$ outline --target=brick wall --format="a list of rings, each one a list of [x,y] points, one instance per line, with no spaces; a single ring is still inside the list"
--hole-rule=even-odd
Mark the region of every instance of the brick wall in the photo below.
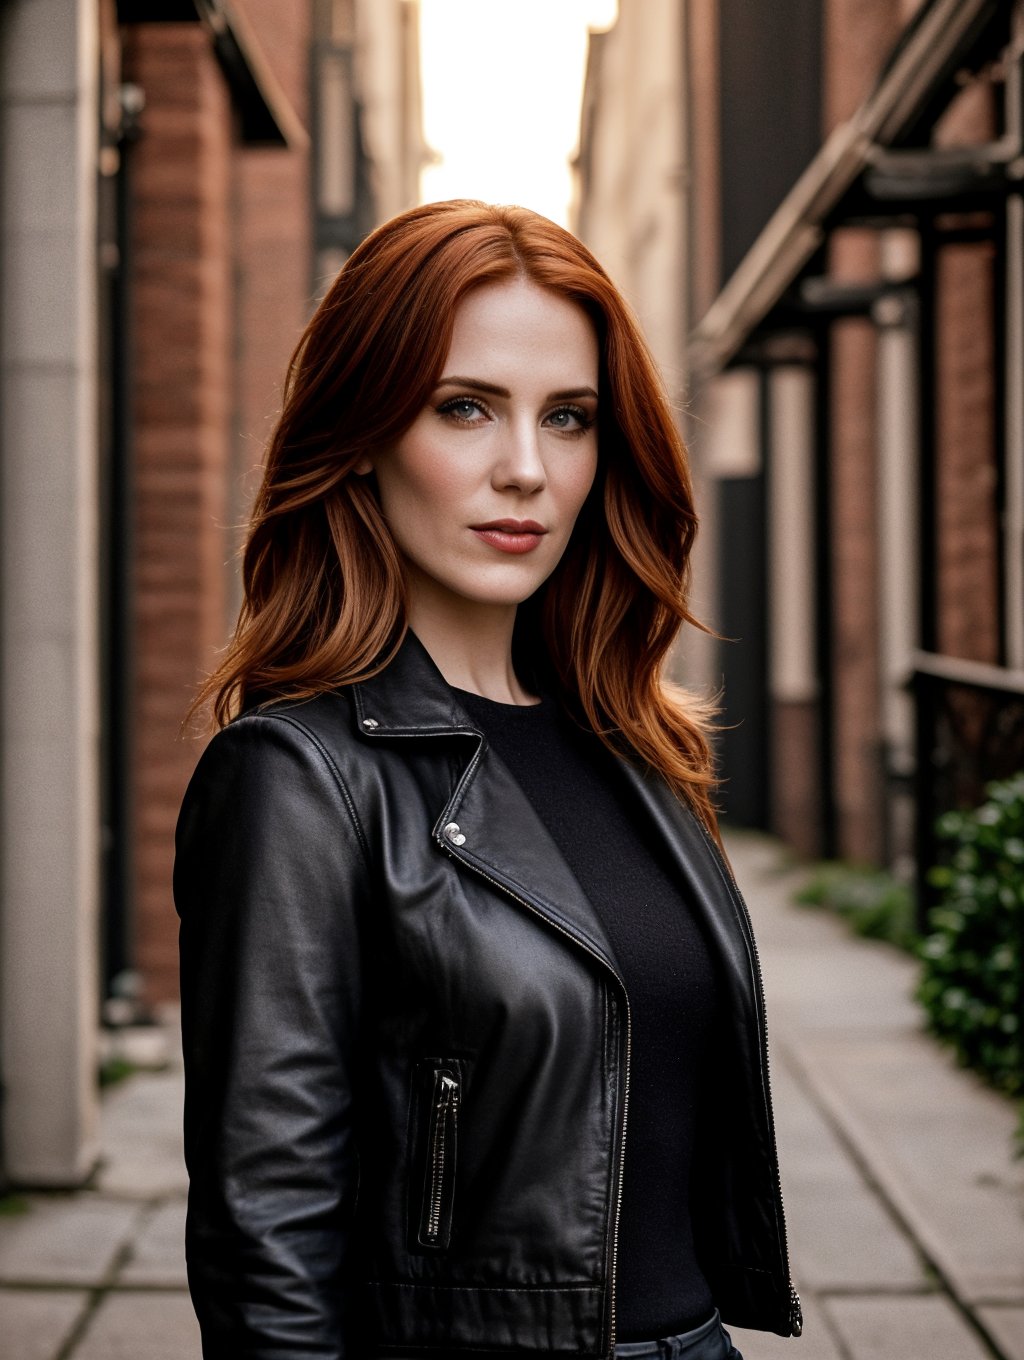
[[[821,786],[819,776],[820,738],[820,711],[815,701],[776,701],[771,704],[770,723],[771,831],[792,846],[799,854],[812,858],[821,856],[823,839]]]
[[[947,245],[938,252],[936,311],[936,425],[937,581],[938,647],[944,654],[996,664],[999,660],[999,538],[997,494],[995,306],[996,260],[993,241]],[[996,124],[991,87],[979,83],[967,88],[945,114],[937,140],[944,145],[979,143],[995,136]],[[987,214],[972,218],[948,218],[948,225],[988,224]]]
[[[852,319],[832,326],[830,453],[833,529],[833,657],[835,794],[841,855],[878,861],[884,853],[884,790],[880,760],[878,568],[876,536],[877,484],[876,455],[875,332],[870,322]],[[939,251],[936,287],[936,492],[938,643],[949,654],[983,660],[998,659],[994,352],[994,257],[992,243],[948,245]],[[869,90],[889,48],[917,5],[908,0],[830,0],[826,26],[826,129],[850,115]],[[945,116],[936,140],[945,145],[984,141],[994,133],[991,91],[981,83],[966,89]],[[841,280],[874,279],[880,273],[876,236],[848,230],[835,233],[830,246],[831,274]]]
[[[133,915],[135,958],[153,1000],[176,994],[176,925],[169,890],[176,811],[194,760],[192,748],[178,738],[178,729],[198,673],[209,661],[222,633],[225,463],[230,406],[230,112],[225,86],[200,25],[140,25],[125,31],[124,76],[142,87],[147,97],[142,137],[132,152],[132,306],[134,428],[133,495],[134,676],[131,797],[135,850]]]
[[[202,25],[161,23],[125,29],[124,73],[146,92],[142,137],[132,152],[134,455],[134,673],[132,787],[134,866],[134,954],[149,1003],[177,997],[177,921],[170,892],[174,827],[180,801],[204,741],[179,735],[179,726],[198,679],[212,668],[237,608],[237,524],[244,518],[271,419],[278,409],[281,378],[309,309],[309,237],[308,155],[301,151],[239,147],[229,92]],[[309,6],[278,7],[250,2],[247,16],[303,119]]]
[[[869,93],[885,59],[908,17],[901,12],[909,7],[896,0],[826,0],[823,32],[825,76],[823,95],[823,131],[826,135],[835,126],[852,115]]]
[[[997,477],[994,418],[993,285],[994,245],[986,243],[943,247],[938,258],[937,318],[936,452],[938,648],[946,655],[994,663],[999,661],[999,611]]]
[[[237,147],[234,154],[235,216],[235,400],[229,504],[233,547],[240,546],[242,530],[258,481],[266,442],[278,412],[287,362],[312,311],[310,157],[305,149]],[[279,0],[245,0],[244,11],[302,125],[309,128],[309,77],[310,3],[282,6]],[[232,563],[228,581],[229,616],[232,624],[240,601],[237,571]]]

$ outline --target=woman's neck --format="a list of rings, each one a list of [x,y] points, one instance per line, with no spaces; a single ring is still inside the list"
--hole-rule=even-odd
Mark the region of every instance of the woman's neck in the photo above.
[[[442,602],[420,592],[412,592],[408,610],[409,625],[449,685],[502,703],[529,704],[537,701],[517,679],[512,661],[512,640],[517,605],[476,604],[472,601]]]

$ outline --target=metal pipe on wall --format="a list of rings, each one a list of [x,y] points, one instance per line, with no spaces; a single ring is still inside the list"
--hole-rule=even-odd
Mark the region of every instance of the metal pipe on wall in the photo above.
[[[1005,310],[1004,515],[1003,551],[1004,569],[1004,618],[1005,664],[1012,669],[1024,669],[1024,195],[1018,192],[1008,194],[1005,210],[1006,242],[1005,274],[1006,280]],[[1016,5],[1006,83],[1006,134],[1015,140],[1018,157],[1024,157],[1024,4]]]

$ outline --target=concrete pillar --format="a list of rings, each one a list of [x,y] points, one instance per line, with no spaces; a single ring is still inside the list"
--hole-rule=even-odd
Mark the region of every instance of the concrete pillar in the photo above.
[[[910,291],[880,298],[872,315],[878,327],[876,398],[878,477],[877,484],[880,711],[886,775],[900,782],[887,788],[888,810],[886,821],[889,860],[894,868],[910,873],[913,841],[914,793],[909,782],[915,767],[915,702],[909,686],[915,649],[920,646],[919,587],[920,526],[918,364],[914,294]],[[912,278],[918,266],[917,238],[914,232],[895,230],[881,234],[882,274],[895,281]]]
[[[0,356],[0,870],[0,1063],[4,1168],[9,1179],[23,1184],[73,1185],[88,1175],[98,1157],[97,1025],[98,998],[99,792],[96,295],[97,18],[94,0],[10,0],[3,9],[0,84],[4,138],[0,169],[2,350]]]
[[[774,368],[770,375],[770,449],[769,532],[770,684],[773,698],[779,702],[801,704],[817,699],[818,689],[815,648],[814,437],[814,377],[807,367],[788,365]]]
[[[821,814],[819,703],[815,569],[815,377],[807,366],[788,364],[773,368],[769,374],[768,571],[770,730],[773,829],[804,854],[820,855],[824,831]]]

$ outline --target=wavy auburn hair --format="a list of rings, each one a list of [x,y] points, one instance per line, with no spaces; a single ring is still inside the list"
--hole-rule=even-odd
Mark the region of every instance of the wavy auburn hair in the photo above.
[[[188,716],[210,703],[218,725],[246,708],[281,697],[300,698],[366,678],[387,666],[406,633],[406,601],[401,560],[375,494],[374,480],[352,472],[362,455],[394,444],[421,412],[441,376],[459,303],[472,289],[521,276],[582,306],[595,326],[599,343],[599,473],[555,572],[516,612],[516,663],[552,686],[568,709],[613,749],[654,765],[717,839],[709,734],[716,709],[663,677],[667,652],[684,622],[710,632],[688,608],[689,558],[697,528],[687,456],[652,357],[629,307],[591,253],[565,229],[527,209],[458,200],[417,207],[390,220],[365,239],[346,262],[306,328],[289,365],[282,413],[272,435],[243,553],[244,598],[234,635],[217,669],[201,685]]]

